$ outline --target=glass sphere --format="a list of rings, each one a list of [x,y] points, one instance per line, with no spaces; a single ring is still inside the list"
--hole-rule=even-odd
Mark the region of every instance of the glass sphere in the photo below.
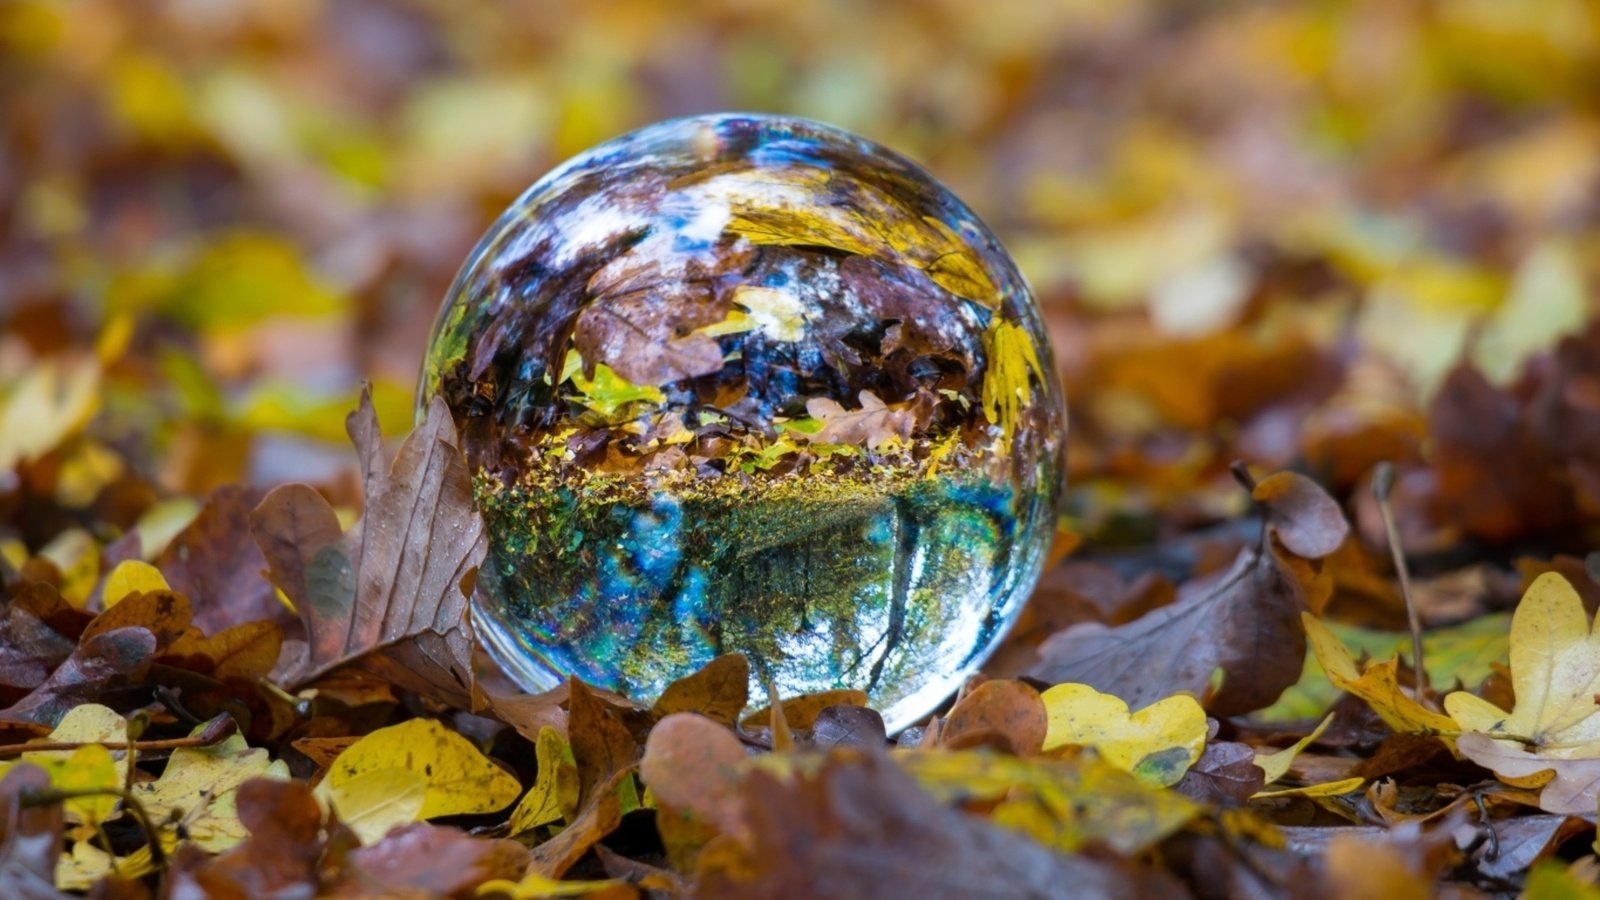
[[[419,399],[443,395],[459,424],[491,546],[478,580],[474,621],[495,658],[530,691],[551,688],[568,675],[645,700],[721,653],[746,653],[755,695],[863,689],[893,730],[909,725],[950,695],[993,649],[1032,589],[1054,530],[1061,490],[1066,415],[1037,305],[1008,254],[965,205],[911,161],[857,136],[804,119],[723,114],[657,123],[588,150],[533,184],[494,224],[471,255],[445,299],[425,361]]]

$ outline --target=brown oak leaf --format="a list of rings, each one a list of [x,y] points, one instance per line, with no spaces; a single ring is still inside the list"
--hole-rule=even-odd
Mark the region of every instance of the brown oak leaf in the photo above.
[[[471,477],[458,446],[455,428],[442,399],[430,404],[425,422],[407,437],[392,464],[385,468],[376,416],[368,390],[346,423],[364,470],[365,515],[347,532],[341,532],[334,510],[314,489],[302,484],[285,485],[271,491],[251,516],[252,529],[270,568],[270,579],[290,597],[303,618],[309,640],[305,659],[286,678],[298,685],[345,665],[356,665],[405,688],[462,708],[473,708],[476,693],[472,664],[473,635],[468,610],[472,582],[486,552],[484,526],[473,505]]]

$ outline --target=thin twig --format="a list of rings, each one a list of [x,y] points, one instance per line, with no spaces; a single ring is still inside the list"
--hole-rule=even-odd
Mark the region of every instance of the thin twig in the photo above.
[[[1394,466],[1385,460],[1378,464],[1374,473],[1373,488],[1396,570],[1402,596],[1407,613],[1413,648],[1413,669],[1419,696],[1429,689],[1429,680],[1424,663],[1421,623],[1412,594],[1408,567],[1400,541],[1397,527],[1389,503],[1389,497],[1395,481]]]
[[[258,679],[258,684],[264,691],[288,705],[296,716],[302,719],[309,718],[311,714],[313,701],[293,695],[277,684],[266,678]]]
[[[1492,862],[1498,859],[1500,854],[1500,845],[1499,838],[1487,809],[1483,796],[1480,792],[1474,791],[1472,795],[1473,800],[1480,817],[1481,824],[1485,830],[1488,843],[1485,855],[1486,859]]]
[[[87,745],[100,745],[109,750],[132,750],[139,753],[159,752],[178,749],[210,746],[233,734],[238,728],[231,716],[221,715],[211,720],[200,734],[179,738],[126,742],[104,741],[45,741],[22,744],[0,745],[0,760],[34,752],[73,751]]]

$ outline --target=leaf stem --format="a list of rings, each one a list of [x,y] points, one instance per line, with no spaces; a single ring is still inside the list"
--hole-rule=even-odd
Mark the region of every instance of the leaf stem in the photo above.
[[[1400,540],[1398,531],[1389,502],[1389,498],[1395,481],[1394,467],[1389,461],[1383,461],[1376,466],[1373,479],[1373,489],[1386,534],[1408,618],[1413,650],[1413,666],[1419,697],[1429,689],[1429,679],[1424,663],[1421,624],[1412,593],[1408,567]]]

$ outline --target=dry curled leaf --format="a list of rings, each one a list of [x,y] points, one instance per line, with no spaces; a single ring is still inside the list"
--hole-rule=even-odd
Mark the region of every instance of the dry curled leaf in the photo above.
[[[459,450],[451,416],[440,399],[430,405],[426,420],[405,440],[391,466],[383,466],[376,414],[368,391],[347,425],[365,469],[366,514],[349,532],[341,532],[334,510],[316,491],[302,484],[275,488],[251,515],[251,526],[270,567],[272,580],[290,597],[304,620],[309,642],[308,657],[289,680],[303,683],[343,665],[358,665],[399,685],[463,708],[475,706],[471,624],[467,611],[472,579],[487,550],[482,521],[473,507],[471,477]]]
[[[1079,682],[1120,697],[1135,708],[1181,691],[1205,698],[1206,709],[1220,715],[1234,715],[1265,707],[1300,677],[1306,644],[1298,614],[1327,589],[1315,561],[1295,554],[1282,543],[1279,534],[1288,531],[1303,549],[1336,548],[1349,528],[1340,516],[1336,521],[1327,514],[1332,499],[1302,476],[1293,475],[1287,482],[1263,481],[1274,486],[1264,499],[1270,522],[1261,544],[1246,548],[1228,572],[1184,585],[1175,602],[1115,628],[1086,622],[1052,636],[1039,648],[1039,661],[1028,674],[1049,683]],[[1214,673],[1221,671],[1221,686],[1212,692]]]
[[[651,714],[661,719],[676,712],[694,712],[730,726],[736,723],[748,700],[749,663],[743,654],[734,653],[719,656],[694,673],[674,681],[667,686],[651,708]]]
[[[939,746],[958,748],[996,741],[1015,755],[1025,756],[1037,754],[1045,744],[1048,726],[1047,708],[1038,691],[1024,682],[1012,680],[990,680],[982,683],[961,698],[949,712],[930,727],[929,734],[933,735]]]

